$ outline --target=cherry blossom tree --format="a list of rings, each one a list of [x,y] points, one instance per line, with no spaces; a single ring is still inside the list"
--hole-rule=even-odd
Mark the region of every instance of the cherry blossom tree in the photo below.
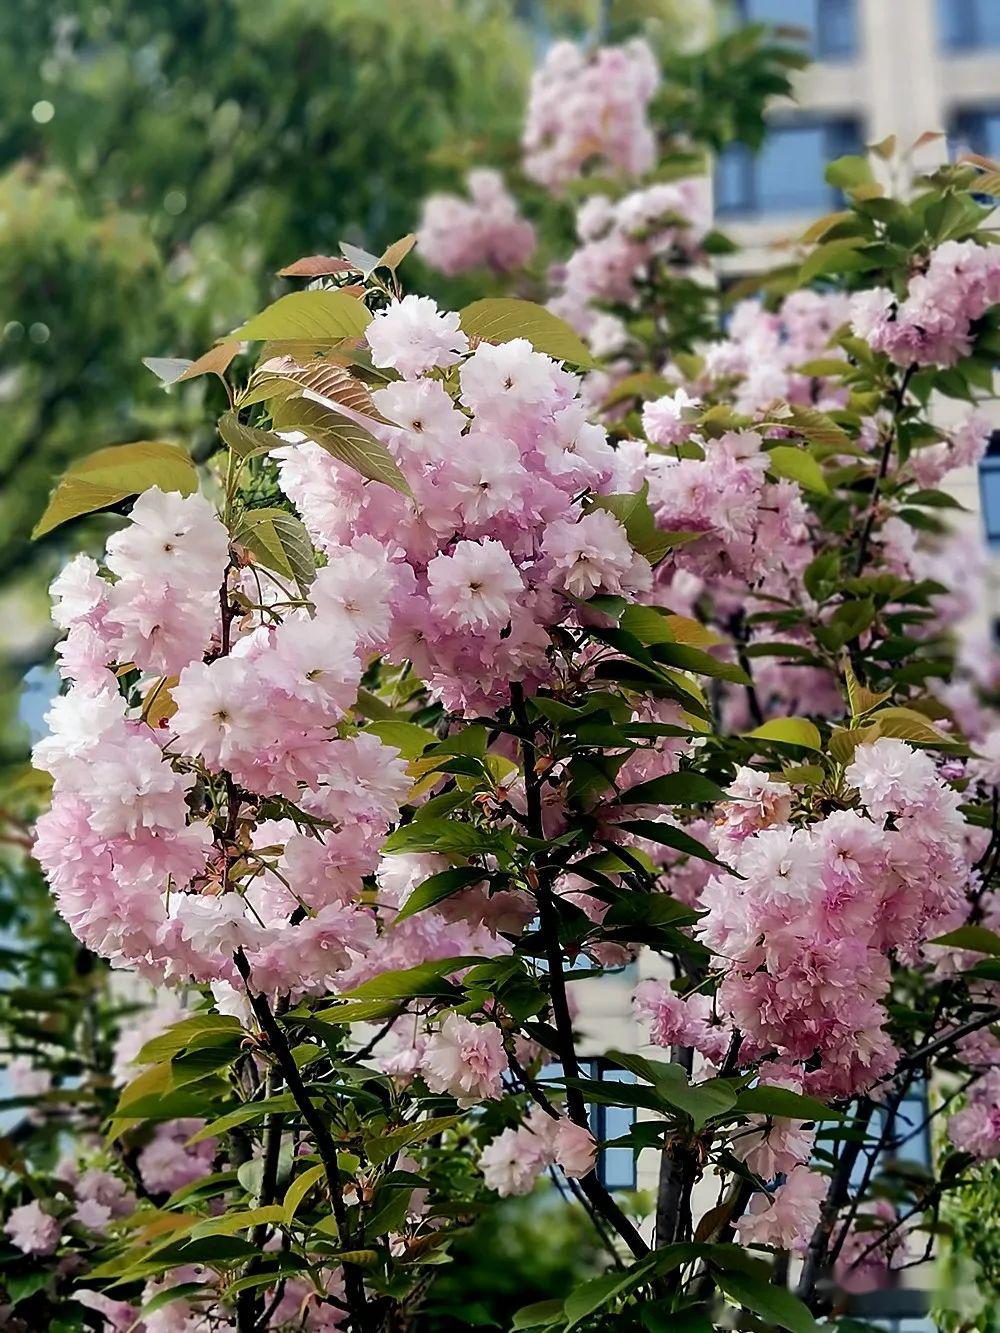
[[[808,230],[790,262],[734,304],[711,271],[726,242],[713,229],[704,180],[642,180],[660,151],[649,116],[659,73],[648,51],[634,44],[591,55],[557,47],[536,78],[525,137],[528,173],[555,191],[594,184],[579,208],[579,246],[553,274],[550,306],[497,297],[451,312],[404,290],[398,273],[411,243],[295,265],[311,284],[281,297],[181,373],[218,375],[227,388],[217,450],[199,472],[180,446],[147,443],[100,451],[61,479],[41,529],[108,506],[128,511],[99,560],[78,556],[52,585],[63,688],[33,760],[53,783],[33,844],[61,914],[87,949],[158,988],[160,1007],[117,1040],[118,1093],[102,1138],[10,1183],[5,1231],[22,1272],[51,1257],[38,1287],[111,1329],[387,1329],[413,1326],[437,1265],[478,1210],[552,1172],[579,1201],[608,1255],[608,1272],[517,1314],[518,1329],[726,1327],[745,1309],[762,1325],[799,1333],[840,1320],[849,1298],[931,1253],[943,1201],[1000,1149],[996,872],[1000,855],[995,669],[956,635],[974,571],[945,525],[947,472],[978,457],[1000,323],[1000,267],[981,197],[1000,182],[984,161],[940,166],[903,197],[887,194],[868,157],[839,159],[828,171],[846,206]],[[621,967],[644,950],[660,955],[662,977],[638,985],[634,1008],[660,1058],[609,1049],[603,1058],[634,1082],[590,1079],[574,1025],[576,981]],[[442,267],[515,265],[528,234],[502,181],[475,182],[468,211],[429,205],[424,235]],[[619,1145],[660,1158],[655,1218],[635,1219],[601,1181],[591,1108],[603,1102],[642,1113]],[[934,1080],[929,1115],[952,1142],[927,1178],[893,1168],[891,1154],[924,1128],[899,1118],[917,1080]],[[974,409],[957,427],[934,424],[942,394]]]

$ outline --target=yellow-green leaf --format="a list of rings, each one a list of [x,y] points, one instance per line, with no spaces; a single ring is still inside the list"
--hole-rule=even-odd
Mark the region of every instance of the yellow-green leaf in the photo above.
[[[296,396],[283,402],[276,414],[275,425],[282,431],[299,431],[339,460],[369,479],[380,482],[407,496],[411,496],[409,484],[386,446],[361,425],[319,403]]]
[[[800,746],[818,751],[822,748],[821,736],[816,726],[808,719],[797,717],[790,717],[771,720],[745,734],[747,739],[756,739]]]
[[[387,268],[394,272],[411,251],[417,240],[415,233],[409,233],[385,248],[379,259],[377,266]]]
[[[265,507],[245,511],[234,533],[234,540],[244,546],[268,568],[288,578],[293,578],[303,592],[308,588],[315,574],[315,556],[306,530],[299,518],[281,509]]]
[[[894,738],[917,744],[953,744],[961,738],[954,736],[948,736],[933,727],[922,714],[909,708],[893,706],[881,709],[873,714],[869,720],[877,729],[878,736]]]
[[[232,333],[232,339],[263,341],[298,341],[320,345],[361,336],[371,321],[371,315],[363,302],[338,290],[305,290],[286,294]]]
[[[243,1211],[228,1213],[218,1217],[209,1218],[195,1226],[191,1232],[191,1239],[200,1239],[207,1236],[226,1236],[261,1225],[273,1225],[285,1222],[285,1214],[282,1206],[268,1205]]]
[[[244,460],[267,453],[273,449],[285,447],[287,442],[271,431],[241,423],[235,413],[230,411],[225,413],[219,420],[218,429],[221,438],[240,460]]]
[[[461,327],[468,336],[496,343],[503,343],[519,338],[527,339],[536,350],[559,360],[587,368],[597,365],[586,344],[568,323],[541,306],[525,300],[509,298],[488,298],[473,302],[460,312]]]
[[[877,707],[892,695],[892,690],[878,692],[872,691],[860,684],[849,662],[845,667],[845,675],[848,698],[853,718],[859,718]]]
[[[284,1197],[282,1206],[285,1224],[291,1224],[299,1207],[309,1192],[324,1176],[324,1168],[322,1164],[316,1164],[295,1177],[289,1186]]]
[[[385,418],[378,412],[367,386],[352,375],[346,367],[336,362],[322,358],[311,359],[303,365],[291,357],[280,357],[265,362],[259,369],[260,376],[267,376],[297,384],[301,390],[327,401],[331,407],[341,406],[379,422],[385,422]]]
[[[802,448],[786,445],[778,445],[768,451],[768,468],[775,476],[792,480],[807,490],[823,494],[828,493],[828,485],[820,465],[812,455]]]
[[[140,441],[129,444],[104,448],[88,455],[72,466],[61,478],[44,513],[31,534],[36,538],[72,519],[107,507],[153,487],[188,495],[198,489],[197,471],[188,454],[179,446],[163,442]]]

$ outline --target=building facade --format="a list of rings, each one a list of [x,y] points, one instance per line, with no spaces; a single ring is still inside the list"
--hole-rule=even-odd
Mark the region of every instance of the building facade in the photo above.
[[[718,222],[742,247],[737,259],[740,272],[764,270],[784,262],[788,247],[813,219],[840,206],[838,192],[823,180],[828,160],[895,135],[898,147],[905,150],[928,132],[941,135],[913,153],[912,167],[929,169],[949,157],[969,151],[1000,160],[1000,0],[738,0],[735,11],[741,21],[762,21],[796,29],[813,62],[796,77],[794,100],[776,103],[771,110],[772,131],[758,156],[738,147],[724,153],[717,166],[715,188]],[[949,488],[965,509],[955,518],[975,542],[987,542],[993,555],[988,565],[986,594],[976,612],[969,634],[983,646],[1000,641],[1000,405],[988,408],[997,428],[990,453],[978,470],[970,468],[949,478]],[[941,399],[936,414],[942,426],[965,411],[961,404]]]

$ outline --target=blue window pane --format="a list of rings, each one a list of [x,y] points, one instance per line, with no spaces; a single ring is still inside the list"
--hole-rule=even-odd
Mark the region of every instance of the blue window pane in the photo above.
[[[841,59],[854,55],[857,49],[857,32],[855,4],[854,0],[819,0],[816,30],[815,54],[821,59]]]
[[[609,1189],[634,1189],[636,1184],[635,1157],[631,1147],[614,1147],[600,1150],[597,1163],[597,1175]],[[589,1104],[587,1110],[589,1126],[596,1139],[606,1141],[622,1137],[628,1133],[636,1119],[634,1108]],[[630,1071],[607,1068],[599,1058],[579,1061],[581,1075],[586,1078],[609,1082],[635,1083],[635,1077]],[[544,1067],[538,1077],[540,1083],[553,1082],[563,1077],[563,1068],[560,1062],[552,1062]]]
[[[763,212],[799,212],[823,207],[828,197],[828,188],[823,180],[826,140],[824,129],[818,125],[777,128],[767,139],[757,162],[758,208]]]
[[[860,142],[859,126],[854,120],[837,119],[828,121],[815,120],[774,126],[757,158],[751,157],[745,149],[727,150],[719,156],[716,178],[717,208],[720,214],[742,215],[813,212],[837,206],[838,194],[824,180],[826,164],[834,158],[857,150]]]
[[[853,55],[857,48],[856,0],[743,0],[738,9],[743,22],[763,22],[778,27],[798,29],[803,33],[802,45],[812,56],[822,59],[840,59]]]
[[[629,1190],[635,1188],[635,1173],[634,1154],[630,1148],[606,1148],[600,1153],[599,1175],[605,1185],[611,1190],[622,1189]]]
[[[747,208],[752,189],[753,158],[748,148],[742,145],[732,145],[721,153],[718,160],[716,175],[716,192],[717,208],[722,211],[737,212]]]
[[[991,549],[1000,551],[1000,455],[988,455],[980,461],[979,468],[980,497],[986,538]]]
[[[982,108],[962,111],[955,117],[951,139],[956,154],[970,151],[994,158],[1000,153],[1000,108]]]
[[[947,48],[954,50],[969,50],[1000,45],[1000,7],[995,0],[938,0],[938,24],[941,42]]]

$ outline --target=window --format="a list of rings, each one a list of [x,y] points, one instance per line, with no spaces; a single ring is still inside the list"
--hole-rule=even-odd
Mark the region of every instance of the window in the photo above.
[[[986,454],[979,462],[979,472],[980,499],[986,539],[991,550],[1000,550],[1000,431],[993,431]]]
[[[860,145],[860,128],[855,120],[844,118],[775,124],[759,154],[755,156],[744,145],[732,145],[720,154],[716,175],[717,209],[720,215],[739,216],[790,213],[808,213],[837,207],[840,194],[824,181],[824,170],[829,160],[857,150]]]
[[[636,1166],[634,1150],[631,1146],[620,1146],[600,1149],[595,1169],[599,1179],[610,1191],[636,1189]],[[588,1116],[591,1132],[598,1141],[613,1140],[628,1134],[636,1119],[635,1108],[594,1104],[588,1106]],[[601,1058],[580,1061],[581,1076],[589,1079],[607,1082],[635,1083],[635,1076],[629,1071],[611,1067]],[[554,1081],[564,1076],[561,1063],[552,1063],[545,1067],[539,1079],[541,1083]]]
[[[974,152],[992,158],[1000,157],[1000,106],[963,109],[954,115],[950,136],[950,147],[956,157],[967,152]]]
[[[853,56],[857,49],[856,0],[740,0],[739,13],[743,22],[764,22],[774,26],[803,30],[805,49],[815,58],[823,60],[841,60]]]
[[[600,1152],[597,1163],[597,1174],[602,1183],[610,1190],[633,1190],[636,1186],[636,1160],[632,1146],[604,1147]],[[598,1141],[616,1139],[628,1134],[636,1118],[635,1107],[594,1105],[589,1108],[590,1129]],[[589,1061],[590,1077],[607,1082],[635,1083],[635,1075],[626,1070],[607,1068],[601,1060]]]
[[[1000,6],[996,0],[937,0],[939,36],[944,47],[953,51],[965,51],[1000,45]]]

